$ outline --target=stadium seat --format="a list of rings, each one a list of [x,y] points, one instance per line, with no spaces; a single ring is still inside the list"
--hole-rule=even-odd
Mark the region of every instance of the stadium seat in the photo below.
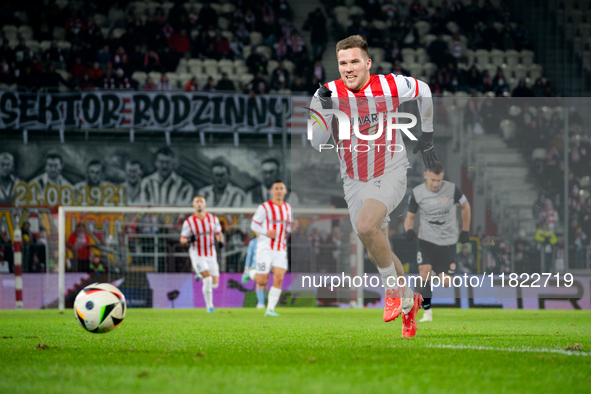
[[[225,30],[221,32],[221,36],[225,37],[226,38],[227,38],[230,42],[233,37],[233,33],[229,30]]]
[[[347,7],[351,7],[355,5],[355,0],[345,0],[344,2]]]
[[[401,50],[402,57],[404,62],[407,63],[413,63],[417,60],[415,60],[416,54],[415,50],[412,48],[405,48]]]
[[[53,30],[53,38],[57,40],[64,40],[66,35],[66,32],[64,28],[63,27],[56,26]]]
[[[252,47],[249,45],[245,45],[243,48],[243,58],[246,59],[249,57],[252,51]]]
[[[101,31],[101,33],[105,39],[106,38],[109,36],[110,28],[108,27],[104,27],[100,29]]]
[[[251,46],[257,46],[262,44],[263,42],[263,37],[261,33],[259,32],[254,31],[250,33],[250,36]]]
[[[542,76],[543,69],[541,65],[537,64],[532,64],[534,65],[529,66],[529,77],[534,81]]]
[[[436,39],[437,38],[436,36],[431,34],[428,34],[423,38],[421,40],[425,47],[429,47],[430,43]]]
[[[179,88],[178,84],[179,76],[177,73],[172,72],[168,72],[167,75],[169,81],[175,90]]]
[[[228,29],[230,26],[230,22],[227,18],[221,17],[218,20],[218,27],[222,30],[228,30]]]
[[[136,71],[132,74],[131,75],[131,79],[135,80],[136,81],[141,85],[145,84],[148,77],[148,76],[149,75],[142,71]]]
[[[375,47],[371,48],[370,48],[369,52],[371,60],[374,62],[380,63],[380,62],[384,61],[385,54],[385,50],[381,48]]]
[[[148,75],[152,80],[156,85],[160,80],[161,76],[161,73],[156,71],[153,71],[148,74]]]
[[[245,66],[245,61],[242,59],[235,59],[233,62],[233,64],[236,69],[241,66]]]
[[[545,160],[547,152],[546,151],[544,148],[537,148],[533,150],[532,155],[532,159],[535,160]]]
[[[505,52],[506,58],[506,64],[510,66],[514,66],[518,64],[519,62],[519,53],[515,50],[509,50]]]
[[[160,4],[156,2],[148,2],[146,5],[147,10],[150,15],[153,15],[155,12],[156,8],[160,7]]]
[[[50,47],[52,42],[48,40],[45,40],[40,43],[39,47],[41,51],[44,51]]]
[[[437,66],[433,63],[429,62],[427,63],[423,63],[423,70],[424,74],[428,77],[432,76],[436,71],[437,70]]]
[[[473,64],[476,62],[475,53],[473,50],[468,50],[467,53],[468,60],[468,64],[472,65]]]
[[[14,25],[6,25],[2,27],[2,30],[5,34],[9,32],[13,32],[15,34],[19,33],[18,32],[18,28]]]
[[[31,27],[27,25],[23,25],[18,28],[18,35],[19,35],[26,40],[30,40],[33,39],[33,31]]]
[[[459,32],[460,31],[459,27],[456,22],[451,21],[446,24],[447,29],[454,34]]]
[[[514,67],[513,68],[513,73],[514,77],[518,80],[527,76],[527,70],[525,66],[521,64],[519,64]]]
[[[66,50],[66,51],[70,49],[72,44],[71,43],[71,42],[65,40],[61,40],[57,42],[58,47],[62,49],[62,50]]]
[[[480,50],[475,51],[475,55],[476,61],[477,63],[482,65],[491,63],[490,62],[490,53],[486,50],[482,49],[478,49]]]
[[[126,32],[125,29],[121,28],[114,28],[112,32],[115,39],[118,39]]]
[[[184,89],[184,87],[187,83],[189,81],[193,78],[193,75],[189,73],[181,73],[179,74],[178,75],[178,83],[181,89]]]
[[[26,44],[33,52],[38,52],[40,49],[40,44],[38,41],[34,40],[28,40],[27,39]]]
[[[381,62],[379,65],[383,70],[384,73],[390,73],[392,69],[392,63],[388,62]]]
[[[107,19],[105,15],[101,14],[95,14],[94,16],[94,20],[97,26],[102,27],[106,26],[107,22]]]
[[[235,10],[235,5],[230,3],[224,3],[222,6],[222,13],[225,14],[232,14]]]
[[[279,63],[278,61],[274,60],[270,60],[268,63],[267,69],[269,74],[272,74],[274,70],[278,67]]]
[[[492,64],[499,65],[503,64],[504,62],[505,52],[501,50],[497,49],[493,49],[490,53],[492,62]]]
[[[416,60],[416,62],[423,64],[429,62],[429,57],[425,48],[417,48],[415,52]]]
[[[357,6],[353,6],[349,8],[349,12],[348,12],[350,16],[354,16],[357,15],[361,16],[365,14],[365,10],[361,7]]]
[[[510,140],[514,138],[516,129],[516,125],[514,121],[509,119],[503,119],[500,123],[500,127],[503,138],[505,141]]]
[[[431,27],[429,23],[425,21],[417,21],[414,26],[417,30],[419,34],[420,39],[421,38],[427,35]]]
[[[268,59],[270,59],[272,57],[272,53],[271,48],[261,45],[256,48],[256,53],[258,53],[262,54]]]
[[[292,76],[293,74],[295,69],[295,65],[292,61],[288,60],[285,60],[282,62],[286,70],[287,69],[290,73]]]
[[[222,6],[220,4],[216,3],[210,3],[211,8],[215,10],[216,12],[216,13],[220,14],[222,11]]]
[[[202,67],[203,65],[203,61],[200,59],[196,58],[192,58],[187,60],[187,67],[189,68],[198,67],[196,66]]]
[[[533,64],[534,56],[534,52],[530,50],[522,50],[520,53],[521,60],[521,64],[526,65],[524,66],[529,66]]]
[[[56,0],[56,5],[61,9],[65,8],[68,4],[68,0]]]
[[[162,5],[162,7],[167,14],[170,10],[170,9],[174,7],[174,3],[172,2],[164,2]]]
[[[254,75],[249,73],[245,73],[247,74],[243,74],[240,78],[240,83],[242,87],[244,87],[250,83],[254,78]]]
[[[388,26],[386,22],[379,20],[374,20],[373,23],[374,27],[379,30],[383,30],[387,29]]]

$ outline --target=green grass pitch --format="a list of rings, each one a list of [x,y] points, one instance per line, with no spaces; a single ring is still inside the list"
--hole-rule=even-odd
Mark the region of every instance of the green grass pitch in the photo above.
[[[53,311],[0,311],[0,393],[273,393],[433,393],[546,393],[589,392],[591,388],[591,311],[531,311],[478,309],[464,310],[435,308],[433,323],[419,323],[419,330],[415,339],[401,339],[401,318],[391,323],[382,322],[380,309],[363,309],[278,308],[280,318],[265,318],[260,310],[249,309],[218,309],[215,314],[206,314],[204,310],[129,310],[121,327],[108,334],[88,334],[78,325],[70,309],[63,314]],[[575,345],[580,350],[564,350]]]

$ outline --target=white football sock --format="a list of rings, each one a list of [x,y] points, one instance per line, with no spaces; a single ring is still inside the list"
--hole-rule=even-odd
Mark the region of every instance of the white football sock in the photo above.
[[[378,266],[378,270],[382,278],[383,284],[385,290],[394,289],[394,290],[398,289],[398,282],[397,284],[398,277],[394,263],[393,263],[388,267],[383,269]]]
[[[213,308],[213,304],[212,283],[212,278],[213,277],[209,276],[205,278],[203,278],[203,283],[202,290],[204,298],[206,305],[207,308]]]
[[[278,302],[282,291],[281,289],[275,287],[271,287],[268,294],[268,302],[267,311],[274,311],[274,309]]]

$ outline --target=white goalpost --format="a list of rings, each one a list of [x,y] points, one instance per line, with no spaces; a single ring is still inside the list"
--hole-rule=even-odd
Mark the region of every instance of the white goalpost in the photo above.
[[[58,211],[58,309],[63,311],[66,306],[66,288],[67,234],[68,215],[105,215],[109,214],[118,215],[169,215],[177,218],[187,216],[195,212],[192,207],[97,207],[59,206]],[[294,208],[294,220],[304,221],[309,224],[314,223],[319,224],[322,220],[322,226],[330,229],[336,219],[341,227],[350,226],[348,209],[316,209]],[[348,257],[341,259],[340,267],[352,275],[363,275],[364,248],[358,237],[351,231],[346,230],[347,239],[343,239],[343,248],[348,247]],[[248,231],[250,223],[250,217],[255,213],[255,208],[208,208],[208,212],[218,215],[224,215],[235,222],[234,227],[241,227],[241,231]],[[363,295],[364,289],[360,288],[350,289],[350,302],[353,307],[362,307],[364,303]],[[154,260],[154,267],[158,268],[158,258],[148,257]],[[170,239],[178,236],[174,233],[166,235]],[[130,258],[128,254],[124,254],[124,258],[127,262]],[[119,248],[127,249],[126,245],[119,245]],[[316,262],[310,265],[317,269]],[[315,225],[309,225],[308,230],[313,227]],[[346,216],[346,221],[342,219]],[[166,224],[171,227],[170,223]]]

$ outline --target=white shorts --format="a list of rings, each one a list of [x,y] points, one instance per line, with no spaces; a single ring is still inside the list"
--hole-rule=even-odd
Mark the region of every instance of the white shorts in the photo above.
[[[189,248],[189,252],[192,265],[196,273],[201,277],[200,273],[204,271],[210,271],[210,276],[219,276],[219,267],[216,254],[212,256],[207,257],[203,256],[198,256],[197,251]]]
[[[350,219],[355,233],[358,234],[355,222],[359,211],[364,201],[369,198],[377,200],[383,203],[387,209],[387,213],[382,223],[381,228],[385,228],[388,224],[390,220],[389,215],[400,203],[403,199],[406,193],[407,182],[406,177],[407,169],[403,167],[374,178],[366,182],[352,179],[348,177],[344,177],[344,192],[350,215]]]
[[[284,268],[286,271],[288,268],[287,251],[279,251],[271,250],[266,248],[262,249],[257,248],[256,257],[256,274],[269,274],[272,267]]]

